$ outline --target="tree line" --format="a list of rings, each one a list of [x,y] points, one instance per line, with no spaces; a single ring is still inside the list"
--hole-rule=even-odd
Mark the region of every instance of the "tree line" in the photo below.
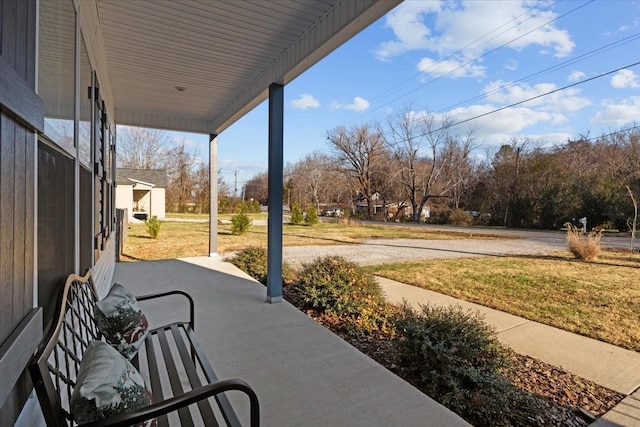
[[[410,105],[381,120],[336,127],[326,132],[327,150],[312,152],[297,162],[287,164],[284,171],[284,196],[286,204],[313,205],[318,211],[332,207],[341,207],[370,219],[497,225],[511,227],[553,229],[586,216],[589,228],[600,227],[630,230],[637,215],[637,201],[640,197],[640,130],[636,125],[594,138],[584,136],[550,147],[530,138],[514,137],[499,144],[479,144],[473,129],[462,132],[452,116],[416,112]],[[185,139],[169,145],[163,131],[126,127],[118,136],[118,167],[165,168],[168,174],[167,207],[169,211],[209,212],[209,166],[192,151]],[[268,176],[266,172],[255,175],[242,188],[242,199],[268,204]],[[218,172],[219,211],[232,211],[239,202]],[[428,209],[429,217],[423,215]]]
[[[500,144],[484,144],[484,152],[472,131],[459,132],[453,117],[415,112],[409,107],[389,116],[383,122],[371,122],[333,128],[326,133],[327,150],[314,152],[285,168],[285,203],[314,204],[319,211],[325,206],[339,206],[349,208],[369,219],[421,221],[425,206],[429,208],[429,222],[495,225],[511,227],[552,229],[562,227],[567,221],[577,225],[580,218],[586,217],[589,229],[596,227],[630,230],[637,215],[637,203],[640,193],[640,130],[636,125],[594,138],[584,136],[550,147],[544,147],[541,142],[528,138],[515,137]],[[247,182],[246,195],[267,203],[267,173],[260,173]]]

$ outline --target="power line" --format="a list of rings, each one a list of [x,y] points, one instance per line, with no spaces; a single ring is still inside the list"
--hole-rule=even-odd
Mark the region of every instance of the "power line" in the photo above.
[[[441,59],[428,68],[430,70],[464,52],[467,48],[471,46],[509,24],[528,14],[534,10],[530,9],[500,26],[489,32],[477,39],[460,48]],[[504,34],[516,28],[529,20],[534,18],[540,14],[549,10],[557,3],[552,3],[545,9],[536,10],[537,13],[533,14],[526,19],[507,29],[474,48],[471,52],[478,50],[482,46],[493,40],[499,36]],[[414,78],[425,73],[424,71],[420,71],[417,73],[413,74],[407,79],[383,92],[384,96],[374,97],[372,101],[383,99],[393,94],[394,89],[399,88],[409,82],[414,82]],[[424,83],[422,87],[428,83]]]
[[[628,65],[614,69],[596,76],[579,81],[532,97],[499,108],[462,120],[450,124],[449,127],[455,126],[475,120],[522,104],[537,99],[586,83],[612,74],[619,71],[639,65],[640,65],[640,61]],[[448,126],[444,126],[437,129],[414,136],[417,137],[422,137],[434,132],[438,132],[446,128]],[[409,140],[405,139],[397,142],[406,142]],[[435,113],[428,115],[431,116],[435,115]]]
[[[608,51],[634,41],[640,39],[640,32],[639,32],[632,35],[592,50],[576,57],[528,75],[519,79],[491,90],[482,94],[459,102],[448,106],[438,111],[437,113],[441,113],[462,105],[475,101],[487,98],[489,95],[514,86],[520,83],[529,81],[535,77],[541,76],[549,73],[569,66],[594,56],[602,51]]]
[[[590,0],[589,2],[582,4],[571,10],[545,23],[540,25],[529,31],[517,37],[478,56],[439,76],[431,79],[418,87],[410,90],[373,109],[371,112],[376,111],[385,106],[403,97],[437,81],[451,74],[460,69],[472,64],[476,61],[489,55],[540,29],[590,4],[596,0]],[[441,63],[445,61],[440,61],[437,63]]]
[[[590,142],[596,141],[597,140],[606,138],[631,131],[633,130],[640,129],[640,125],[636,125],[631,127],[612,132],[611,133],[590,138],[585,138],[581,139],[581,141]]]
[[[550,20],[505,43],[498,46],[470,60],[439,76],[431,79],[419,85],[418,87],[408,90],[388,101],[383,103],[368,111],[368,115],[396,101],[445,77],[460,69],[469,65],[478,60],[487,56],[544,27],[565,17],[594,2],[596,0],[590,0]],[[462,52],[465,48],[474,44],[499,29],[522,16],[522,14],[472,42],[466,46],[449,55],[435,63],[428,69],[431,70],[439,65],[441,66],[452,58],[457,54]],[[541,10],[536,10],[536,14],[497,35],[474,48],[471,52],[475,51],[492,40],[503,34],[517,27],[528,20],[533,18],[553,7],[555,2],[546,8]],[[404,82],[388,90],[387,94],[377,99],[384,99],[393,94],[391,90],[404,84]],[[348,113],[332,122],[340,120],[354,113]],[[405,82],[420,74],[424,74],[424,72],[418,72],[408,79]]]

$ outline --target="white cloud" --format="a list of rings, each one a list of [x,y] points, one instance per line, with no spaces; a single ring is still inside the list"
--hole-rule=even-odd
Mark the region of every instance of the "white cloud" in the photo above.
[[[514,60],[510,60],[504,66],[504,68],[510,71],[514,71],[518,69],[518,62]]]
[[[632,22],[632,23],[624,25],[619,27],[618,31],[620,32],[624,32],[638,27],[639,25],[640,27],[640,18],[635,18]]]
[[[316,108],[320,107],[319,101],[310,94],[302,94],[296,99],[291,101],[291,104],[294,108],[303,110],[311,108]]]
[[[568,81],[571,82],[576,82],[581,80],[585,78],[586,76],[586,74],[584,72],[576,70],[573,70],[568,77]]]
[[[543,10],[545,4],[526,0],[510,1],[493,0],[489,1],[447,2],[439,1],[408,1],[403,3],[387,15],[386,26],[392,29],[396,39],[382,43],[374,53],[378,59],[385,60],[411,50],[425,50],[437,53],[440,58],[449,59],[454,53],[462,59],[455,59],[464,62],[477,57],[490,50],[506,44],[511,48],[518,49],[536,45],[551,51],[558,57],[568,56],[575,46],[568,32],[548,23],[558,17],[552,10]],[[500,29],[496,32],[496,27],[501,25]]]
[[[353,102],[349,104],[342,104],[335,101],[331,104],[331,109],[335,110],[340,109],[345,109],[354,111],[358,112],[367,110],[370,106],[370,103],[362,97],[356,96],[353,100]]]
[[[370,107],[370,103],[366,100],[363,98],[356,96],[353,101],[353,103],[346,105],[345,108],[350,110],[357,111],[362,111],[366,110]]]
[[[563,143],[572,138],[576,136],[572,134],[565,132],[555,132],[557,133],[536,134],[526,135],[525,137],[531,140],[539,141],[543,147],[551,146],[557,144]]]
[[[611,79],[611,83],[612,87],[619,89],[628,88],[640,88],[640,84],[638,81],[638,76],[632,70],[624,69],[614,74]]]
[[[392,30],[397,39],[382,43],[379,48],[375,51],[375,56],[380,60],[385,60],[408,51],[422,49],[429,49],[431,46],[429,39],[431,32],[428,27],[424,24],[422,15],[426,13],[437,12],[440,8],[440,1],[409,1],[403,3],[387,14],[385,27],[393,29]]]
[[[506,105],[523,101],[540,95],[540,97],[527,102],[522,105],[529,108],[533,107],[537,107],[542,110],[559,113],[578,111],[590,105],[589,99],[580,96],[581,90],[577,88],[570,88],[547,95],[541,96],[542,95],[557,89],[557,85],[553,83],[541,83],[531,86],[524,84],[516,84],[499,80],[491,82],[485,86],[484,91],[490,101]]]
[[[475,129],[477,137],[490,137],[495,140],[496,135],[507,135],[522,131],[524,129],[542,122],[551,122],[556,123],[562,119],[555,113],[534,110],[530,108],[520,107],[515,107],[492,113],[474,120],[470,122]],[[457,108],[447,113],[454,116],[458,122],[485,114],[497,109],[494,105],[488,104]]]
[[[596,125],[609,125],[620,126],[637,121],[640,116],[640,97],[637,96],[628,98],[618,103],[608,100],[603,101],[601,110],[597,112],[595,116],[591,119],[590,123]]]
[[[471,77],[481,77],[485,75],[485,67],[471,64],[458,62],[454,60],[436,61],[430,58],[423,58],[417,65],[418,70],[426,74],[436,77],[448,76],[452,78]]]

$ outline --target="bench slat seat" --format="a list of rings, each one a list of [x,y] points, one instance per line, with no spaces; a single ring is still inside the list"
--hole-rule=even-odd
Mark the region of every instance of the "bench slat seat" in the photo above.
[[[214,427],[225,425],[232,427],[242,426],[225,392],[238,391],[248,396],[250,411],[250,426],[259,427],[259,406],[256,394],[248,384],[239,379],[219,380],[195,337],[194,328],[194,302],[186,292],[178,290],[136,297],[138,301],[178,296],[187,298],[190,308],[188,321],[176,322],[150,330],[144,344],[131,362],[142,374],[153,396],[153,403],[149,406],[83,425],[89,427],[118,426],[129,426],[156,417],[158,427],[167,427],[174,424],[185,426],[201,425]],[[69,403],[84,351],[91,340],[101,340],[102,336],[94,321],[94,306],[97,296],[90,273],[83,277],[72,275],[68,278],[62,293],[56,315],[57,321],[29,368],[47,425],[54,426],[73,426],[77,425],[70,414]],[[176,410],[178,415],[167,416]]]

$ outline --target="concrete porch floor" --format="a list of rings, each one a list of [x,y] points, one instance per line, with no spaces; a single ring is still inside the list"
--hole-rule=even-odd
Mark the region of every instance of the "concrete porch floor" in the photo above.
[[[254,388],[260,399],[262,425],[278,427],[293,426],[460,426],[468,424],[455,414],[431,399],[309,318],[287,302],[266,304],[266,288],[232,265],[215,258],[200,257],[192,258],[142,262],[117,263],[113,280],[128,287],[137,295],[172,289],[181,289],[190,293],[195,300],[196,310],[195,332],[220,378],[241,378]],[[151,322],[184,319],[186,305],[176,298],[142,307]]]

